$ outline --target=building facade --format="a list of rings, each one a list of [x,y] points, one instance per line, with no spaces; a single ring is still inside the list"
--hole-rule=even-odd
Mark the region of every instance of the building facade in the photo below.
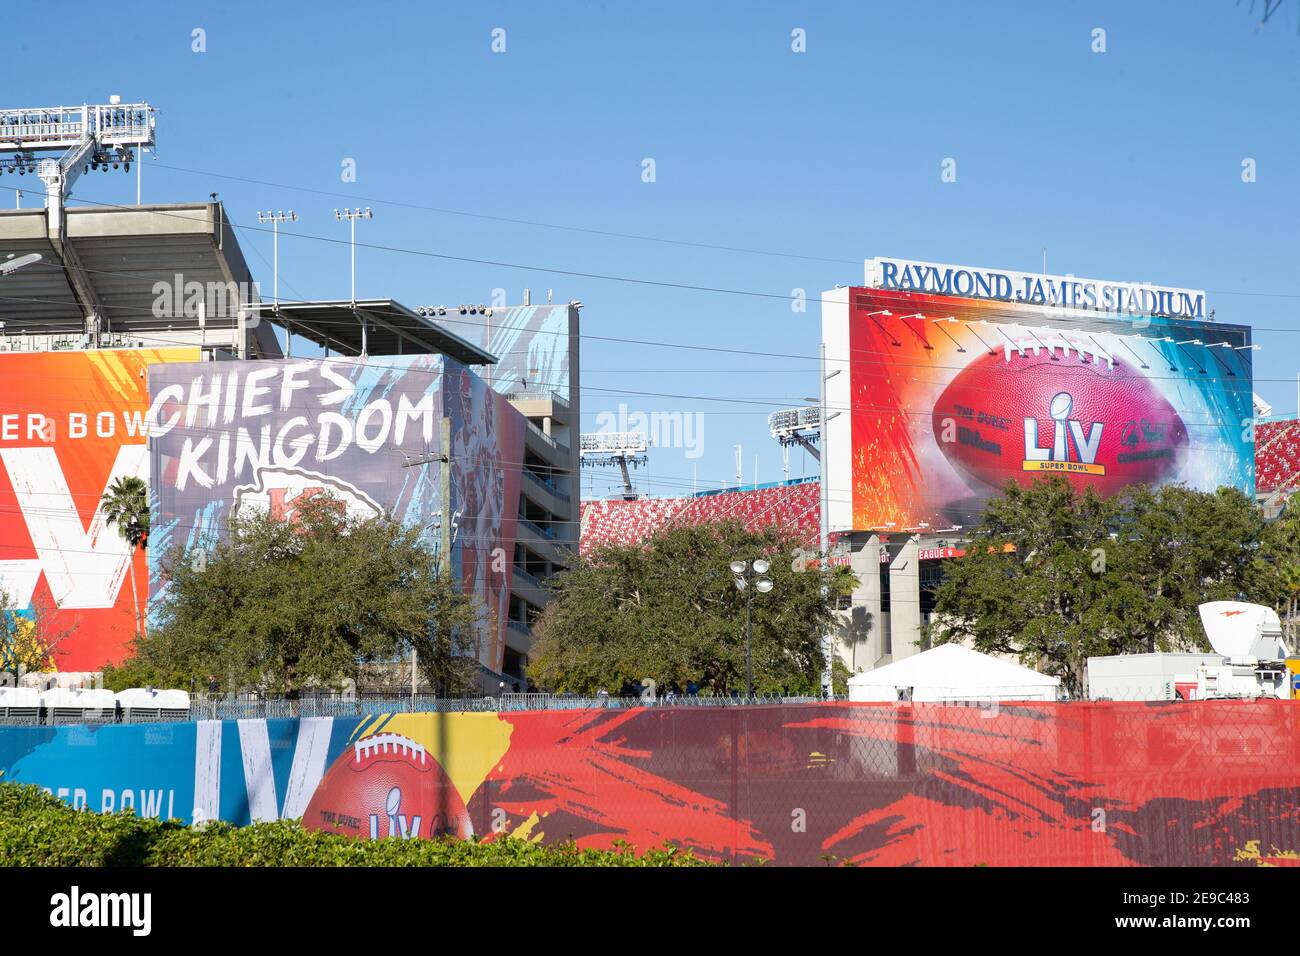
[[[23,615],[46,609],[55,628],[67,632],[53,659],[59,670],[89,672],[125,658],[148,600],[162,595],[161,559],[170,549],[204,547],[241,507],[263,507],[289,517],[301,495],[328,491],[362,514],[388,512],[420,525],[481,607],[485,638],[478,649],[485,687],[525,682],[532,626],[549,600],[548,579],[575,559],[578,539],[579,303],[409,308],[391,299],[268,301],[251,275],[222,205],[216,202],[68,211],[61,241],[52,241],[47,209],[0,212],[0,250],[23,254],[27,263],[2,277],[6,296],[0,307],[0,385],[10,396],[0,427],[0,539],[0,582]],[[140,477],[151,485],[153,532],[146,555],[132,552],[105,520],[101,497],[114,479]]]

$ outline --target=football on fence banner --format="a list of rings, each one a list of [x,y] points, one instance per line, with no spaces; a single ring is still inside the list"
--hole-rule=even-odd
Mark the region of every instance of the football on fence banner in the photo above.
[[[462,799],[443,769],[420,743],[402,735],[380,732],[359,739],[333,763],[308,804],[302,824],[309,829],[373,839],[386,837],[427,838],[442,835],[470,837],[474,832]]]

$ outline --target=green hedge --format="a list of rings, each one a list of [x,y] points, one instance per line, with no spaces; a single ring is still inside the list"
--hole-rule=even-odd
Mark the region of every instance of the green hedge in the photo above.
[[[508,837],[485,843],[452,839],[408,840],[389,838],[371,841],[305,830],[297,822],[283,821],[238,827],[223,822],[192,829],[177,822],[138,817],[129,811],[112,814],[78,811],[33,785],[0,784],[0,863],[11,866],[581,866],[698,866],[710,864],[671,846],[640,854],[625,845],[609,851],[579,849],[572,844],[546,846]]]

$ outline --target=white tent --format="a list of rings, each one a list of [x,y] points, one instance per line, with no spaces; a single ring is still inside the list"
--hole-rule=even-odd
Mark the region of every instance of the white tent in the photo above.
[[[1046,676],[1035,671],[955,644],[945,644],[885,666],[854,675],[849,681],[849,701],[878,701],[1015,700],[1056,700],[1059,692],[1059,678]]]

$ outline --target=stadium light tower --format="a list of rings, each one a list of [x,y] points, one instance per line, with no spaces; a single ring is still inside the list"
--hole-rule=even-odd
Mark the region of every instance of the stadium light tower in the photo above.
[[[92,170],[123,169],[128,172],[138,150],[155,149],[155,109],[147,103],[123,104],[119,96],[113,95],[108,104],[35,108],[0,109],[0,172],[19,175],[34,174],[45,184],[48,240],[65,267],[73,292],[86,317],[86,333],[98,335],[106,312],[67,237],[65,204],[79,175]]]
[[[265,213],[259,210],[257,215],[258,222],[262,224],[270,223],[273,227],[273,281],[274,285],[273,300],[274,307],[278,313],[278,234],[279,224],[283,222],[296,222],[298,218],[297,213],[291,210],[287,213],[283,211],[276,212],[266,211]]]
[[[356,301],[355,270],[355,224],[358,219],[372,219],[374,215],[368,206],[364,211],[358,208],[350,210],[345,209],[341,211],[337,209],[333,210],[337,220],[350,222],[351,273],[351,304],[355,309]]]
[[[649,462],[647,452],[649,444],[646,434],[641,432],[600,432],[580,434],[580,457],[582,466],[595,467],[620,467],[623,481],[623,501],[634,501],[638,497],[631,484],[629,468]]]
[[[817,445],[821,431],[820,406],[805,406],[777,411],[769,414],[769,428],[771,436],[778,441],[782,449],[783,458],[784,478],[789,481],[789,450],[792,445],[799,445],[812,455],[815,460],[820,461],[820,451]]]

